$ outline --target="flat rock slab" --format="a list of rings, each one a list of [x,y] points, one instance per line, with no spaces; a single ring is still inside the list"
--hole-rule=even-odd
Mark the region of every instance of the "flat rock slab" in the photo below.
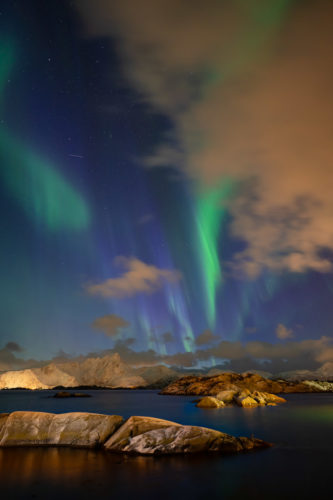
[[[0,446],[20,446],[43,445],[69,446],[90,448],[102,445],[109,436],[113,434],[118,427],[122,424],[123,418],[116,415],[105,415],[77,412],[73,413],[57,414],[38,412],[30,412],[18,411],[10,414],[7,418],[5,423],[0,430]]]

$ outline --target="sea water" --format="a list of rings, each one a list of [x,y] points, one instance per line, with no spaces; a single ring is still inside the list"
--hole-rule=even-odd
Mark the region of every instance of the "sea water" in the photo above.
[[[95,498],[176,499],[269,499],[325,499],[333,496],[333,394],[296,394],[286,395],[287,403],[275,407],[204,409],[196,408],[193,396],[160,396],[157,391],[133,390],[91,390],[91,398],[52,399],[53,391],[0,391],[0,413],[19,410],[58,412],[84,411],[107,414],[154,416],[184,424],[204,426],[239,436],[255,436],[275,444],[272,448],[260,451],[229,456],[206,455],[165,457],[129,457],[96,450],[84,450],[61,448],[16,448],[0,449],[0,486],[1,498],[8,499],[22,498],[57,499]]]

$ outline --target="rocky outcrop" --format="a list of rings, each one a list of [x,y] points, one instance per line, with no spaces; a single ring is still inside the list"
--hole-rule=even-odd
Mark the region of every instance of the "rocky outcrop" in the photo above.
[[[224,402],[226,404],[230,404],[234,402],[234,398],[239,395],[239,391],[235,390],[226,390],[219,392],[216,396],[217,399]]]
[[[58,399],[69,398],[84,398],[91,397],[91,395],[86,393],[81,393],[64,391],[60,391],[56,393],[51,397]]]
[[[231,401],[230,398],[230,394],[227,395],[227,399],[230,404],[234,403],[240,406],[245,407],[254,407],[259,406],[276,405],[287,401],[283,398],[271,393],[257,391],[251,392],[246,389],[239,391],[225,391],[234,395]],[[217,397],[226,403],[226,401],[223,397],[223,393],[218,393]]]
[[[173,382],[168,386],[162,390],[161,394],[196,395],[215,396],[220,393],[226,391],[238,391],[245,389],[251,393],[255,391],[271,393],[275,394],[280,393],[287,393],[322,392],[322,389],[317,386],[306,384],[303,382],[296,382],[281,380],[273,380],[267,379],[257,374],[249,373],[242,374],[232,373],[224,373],[212,377],[196,376],[191,376],[183,377]]]
[[[321,392],[333,392],[333,382],[323,381],[304,380],[303,384],[307,385],[313,389],[315,389]]]
[[[8,413],[0,413],[0,434],[1,436],[2,429],[5,425],[9,415]]]
[[[173,422],[161,419],[150,417],[132,416],[127,420],[109,440],[105,443],[104,448],[115,451],[123,451],[126,446],[130,443],[131,439],[139,435],[143,435],[147,432],[172,426],[181,426]]]
[[[246,408],[259,406],[260,404],[257,400],[250,396],[247,396],[245,397],[241,399],[241,398],[237,401],[239,405]]]
[[[205,396],[195,405],[200,408],[220,408],[229,405],[236,404],[243,407],[253,407],[270,405],[274,405],[286,402],[286,400],[273,394],[263,392],[255,391],[252,393],[246,389],[239,390],[229,390],[223,391],[217,394],[216,397],[210,396]]]
[[[172,422],[154,418],[140,417],[130,417],[104,445],[105,449],[116,452],[121,452],[152,455],[161,454],[171,454],[205,452],[215,452],[226,453],[237,452],[257,448],[262,448],[270,445],[254,438],[237,438],[218,431],[201,427],[191,426],[183,426]]]
[[[0,415],[0,447],[27,446],[63,446],[93,448],[99,446],[110,452],[154,455],[169,454],[179,454],[205,452],[232,453],[267,447],[271,445],[256,438],[235,437],[215,430],[193,426],[185,426],[169,421],[155,418],[134,416],[124,422],[122,417],[115,415],[103,415],[87,413],[76,413],[56,414],[37,412],[20,412]]]
[[[200,400],[196,405],[197,407],[202,408],[220,408],[226,405],[224,403],[223,401],[211,396],[206,396]]]
[[[151,455],[208,452],[234,453],[251,449],[258,447],[263,447],[263,442],[252,439],[245,438],[239,439],[224,433],[200,427],[192,426],[183,426],[173,425],[166,427],[152,430],[135,436],[129,439],[128,443],[122,448],[117,450],[109,449],[113,451]]]

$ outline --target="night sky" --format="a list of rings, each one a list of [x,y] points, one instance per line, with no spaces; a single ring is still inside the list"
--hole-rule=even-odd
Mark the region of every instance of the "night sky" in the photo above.
[[[319,0],[244,0],[226,1],[145,0],[5,1],[0,3],[0,98],[1,312],[0,370],[28,365],[28,359],[40,360],[114,350],[128,360],[159,361],[190,366],[214,366],[222,363],[239,369],[246,357],[267,371],[333,366],[332,328],[333,318],[333,211],[332,112],[333,65],[332,2]]]

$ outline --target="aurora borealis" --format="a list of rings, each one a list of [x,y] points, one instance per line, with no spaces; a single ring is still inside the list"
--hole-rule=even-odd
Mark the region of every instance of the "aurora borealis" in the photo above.
[[[289,368],[284,344],[290,342],[300,357],[291,368],[314,368],[333,360],[322,352],[331,352],[333,270],[333,175],[330,113],[332,72],[329,66],[331,31],[327,20],[333,12],[329,1],[253,0],[190,2],[181,0],[144,2],[89,0],[47,2],[18,0],[5,2],[1,9],[0,68],[1,290],[2,345],[16,341],[23,349],[23,358],[46,359],[65,353],[72,356],[111,349],[139,352],[175,362],[193,355],[193,364],[212,366],[233,358],[231,345],[248,351],[269,370],[270,351]],[[203,347],[195,340],[206,330],[208,343]],[[195,359],[197,349],[205,349],[207,354]]]

